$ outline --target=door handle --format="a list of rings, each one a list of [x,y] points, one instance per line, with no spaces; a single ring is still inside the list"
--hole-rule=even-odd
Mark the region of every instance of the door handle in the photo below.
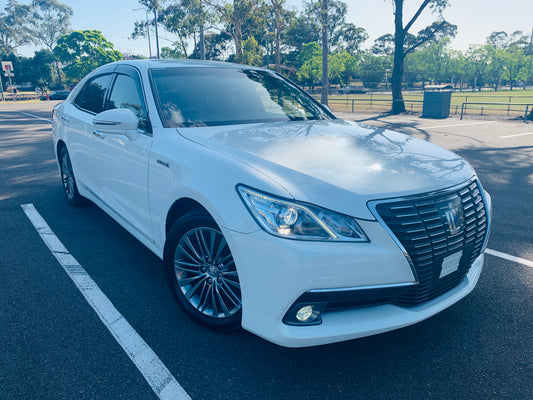
[[[70,117],[66,115],[62,115],[61,119],[67,122],[70,122]]]
[[[106,138],[105,137],[105,134],[102,132],[98,130],[94,129],[93,130],[93,135],[94,135],[102,139]]]

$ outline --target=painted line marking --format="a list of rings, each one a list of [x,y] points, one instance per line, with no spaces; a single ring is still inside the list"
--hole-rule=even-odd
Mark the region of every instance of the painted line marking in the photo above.
[[[497,122],[498,121],[484,121],[482,122],[467,123],[463,123],[444,125],[426,126],[422,126],[419,128],[424,129],[445,128],[448,127],[467,126],[474,125],[489,124]]]
[[[25,112],[21,112],[22,114],[38,119],[46,121],[51,123],[53,121],[50,119],[43,118],[33,114]]]
[[[518,263],[533,268],[533,261],[514,256],[487,248],[485,251],[485,253],[501,258]]]
[[[527,132],[529,133],[524,133],[511,135],[503,136],[499,137],[502,139],[507,138],[519,137],[522,136],[533,135],[533,132]]]
[[[189,396],[154,352],[120,313],[92,279],[85,270],[68,251],[53,232],[49,226],[36,209],[33,204],[25,204],[21,206],[28,218],[35,228],[44,242],[101,320],[144,377],[152,389],[161,400],[190,400]]]

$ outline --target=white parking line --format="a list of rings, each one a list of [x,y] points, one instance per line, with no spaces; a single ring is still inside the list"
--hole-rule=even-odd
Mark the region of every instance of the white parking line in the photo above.
[[[25,112],[21,112],[22,114],[38,119],[46,121],[51,123],[53,121],[50,119],[43,118],[33,114]]]
[[[47,246],[97,314],[101,320],[135,365],[142,374],[152,389],[161,400],[190,400],[189,396],[153,351],[119,312],[88,274],[63,245],[36,209],[33,204],[20,205],[27,216]]]
[[[489,124],[497,122],[498,121],[485,121],[481,122],[465,123],[452,124],[444,125],[426,126],[422,126],[419,128],[423,129],[427,129],[442,128],[450,127],[467,126],[474,125]]]
[[[500,137],[501,139],[506,138],[510,138],[524,136],[533,135],[533,132],[527,132],[529,133],[524,133],[511,135],[503,136]]]
[[[517,257],[504,253],[490,249],[487,248],[485,251],[488,254],[501,258],[521,264],[533,268],[533,261]]]

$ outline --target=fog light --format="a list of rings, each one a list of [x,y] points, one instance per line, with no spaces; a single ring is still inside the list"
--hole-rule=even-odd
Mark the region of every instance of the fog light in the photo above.
[[[308,305],[299,309],[296,314],[296,319],[301,322],[312,322],[310,320],[313,316],[313,306],[309,305]]]
[[[286,324],[299,326],[302,325],[318,325],[322,323],[321,315],[326,308],[327,304],[326,302],[314,302],[312,303],[298,303],[293,305],[289,310],[282,321]]]

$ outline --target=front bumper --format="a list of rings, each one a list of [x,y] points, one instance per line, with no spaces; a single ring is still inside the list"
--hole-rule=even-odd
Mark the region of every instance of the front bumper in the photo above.
[[[407,308],[386,304],[339,310],[332,310],[322,313],[322,324],[309,326],[292,326],[283,322],[284,316],[298,298],[309,291],[333,289],[358,288],[365,290],[376,287],[401,288],[416,283],[411,266],[402,252],[378,222],[358,221],[370,239],[369,243],[306,242],[277,238],[260,231],[250,234],[242,234],[232,231],[224,230],[236,263],[241,283],[243,307],[242,327],[278,345],[290,347],[305,347],[342,341],[380,333],[417,323],[447,308],[471,292],[476,284],[483,265],[483,254],[475,260],[464,280],[451,290],[436,298],[419,306]]]

